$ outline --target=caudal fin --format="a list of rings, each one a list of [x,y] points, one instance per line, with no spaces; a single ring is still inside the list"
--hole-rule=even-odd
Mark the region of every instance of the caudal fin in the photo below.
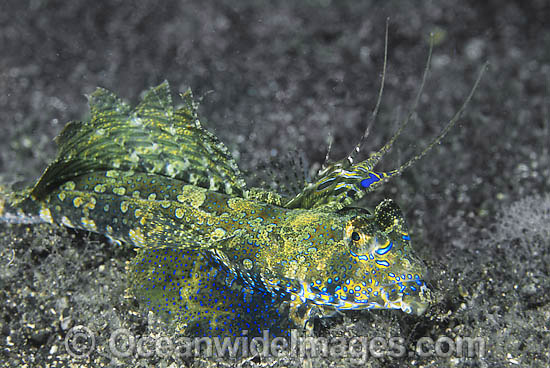
[[[40,217],[40,205],[36,202],[28,198],[27,191],[12,193],[7,191],[4,187],[0,186],[0,223],[25,224],[34,224],[47,222],[46,220]]]

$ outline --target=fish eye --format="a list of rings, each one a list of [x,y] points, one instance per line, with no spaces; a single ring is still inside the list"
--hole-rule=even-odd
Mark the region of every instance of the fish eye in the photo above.
[[[359,241],[360,239],[360,235],[356,232],[354,231],[351,236],[351,239],[354,241]]]

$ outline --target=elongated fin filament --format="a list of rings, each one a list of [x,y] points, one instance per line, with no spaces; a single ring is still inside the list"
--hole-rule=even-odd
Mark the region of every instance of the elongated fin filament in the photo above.
[[[447,124],[430,144],[423,149],[420,154],[417,155],[395,170],[391,170],[388,174],[390,176],[400,175],[403,171],[407,169],[424,156],[436,145],[443,139],[448,132],[456,123],[460,118],[463,112],[472,98],[478,86],[485,71],[488,67],[489,62],[485,62],[479,73],[477,78],[469,94],[459,109]]]
[[[379,91],[376,104],[371,115],[370,119],[364,132],[359,141],[352,151],[348,154],[347,159],[350,165],[354,162],[356,156],[360,151],[361,147],[365,141],[368,137],[377,117],[383,94],[385,83],[387,64],[388,38],[389,20],[389,16],[386,20],[385,37],[384,57],[382,74],[381,79]]]
[[[372,166],[376,165],[385,154],[390,151],[394,143],[410,120],[415,113],[422,95],[425,84],[430,67],[432,54],[433,51],[434,39],[433,33],[430,36],[430,43],[428,56],[424,70],[421,83],[416,97],[412,107],[406,119],[402,121],[402,122],[396,131],[390,139],[380,150],[373,154],[369,157],[369,161]]]

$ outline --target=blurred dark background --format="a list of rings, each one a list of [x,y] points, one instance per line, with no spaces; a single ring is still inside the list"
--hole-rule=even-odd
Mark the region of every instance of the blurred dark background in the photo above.
[[[549,147],[550,35],[550,4],[546,1],[342,1],[320,0],[298,1],[59,1],[27,1],[3,1],[0,6],[0,181],[4,186],[31,184],[56,154],[53,139],[68,120],[85,119],[88,113],[86,96],[98,85],[112,90],[128,101],[136,104],[142,91],[167,79],[175,93],[190,87],[202,100],[200,112],[204,124],[227,144],[253,183],[257,166],[274,160],[282,163],[281,171],[296,169],[285,164],[289,157],[304,157],[311,172],[325,159],[329,133],[335,137],[331,157],[340,160],[358,141],[376,101],[383,62],[385,22],[389,16],[389,41],[386,83],[379,119],[364,147],[364,157],[388,140],[399,121],[409,114],[428,54],[430,33],[435,39],[431,70],[417,113],[379,169],[388,171],[417,153],[434,138],[466,98],[484,61],[491,64],[460,122],[432,152],[404,174],[364,201],[368,207],[390,196],[402,206],[417,249],[427,259],[440,265],[433,278],[449,280],[456,276],[450,269],[498,257],[495,234],[502,231],[498,218],[519,200],[548,193],[550,172]],[[5,250],[28,248],[33,236],[20,229],[5,228]],[[93,254],[103,254],[92,268],[117,257],[130,258],[131,254],[112,250],[104,243]],[[52,255],[44,244],[39,256],[22,252],[19,256],[23,268],[24,253],[37,265]],[[25,284],[4,289],[4,297],[17,303],[18,291]],[[37,351],[21,331],[18,342],[23,352]],[[62,337],[54,327],[45,338],[46,346]],[[17,317],[3,324],[6,337],[17,324]],[[26,277],[13,268],[3,282]],[[448,304],[458,306],[462,301],[451,298]],[[537,299],[537,309],[549,301]],[[20,316],[19,309],[3,312]],[[55,230],[43,230],[55,238]],[[532,256],[527,249],[523,261]],[[81,240],[82,233],[70,234]],[[506,360],[504,354],[494,362]],[[59,257],[60,267],[67,267]]]

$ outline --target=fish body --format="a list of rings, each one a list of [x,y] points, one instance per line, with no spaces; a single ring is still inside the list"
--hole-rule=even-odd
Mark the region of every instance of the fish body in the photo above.
[[[333,310],[394,309],[420,314],[428,307],[431,297],[424,281],[425,266],[412,249],[407,228],[399,207],[391,199],[384,200],[371,212],[351,205],[399,171],[379,172],[373,170],[381,155],[374,154],[366,160],[356,163],[349,157],[328,166],[295,197],[283,197],[274,192],[247,186],[234,160],[220,141],[202,127],[197,114],[197,105],[189,92],[182,95],[183,107],[173,108],[169,87],[166,82],[149,91],[138,106],[132,109],[109,91],[100,88],[90,96],[91,120],[69,123],[57,139],[59,154],[34,187],[12,194],[0,210],[0,219],[25,217],[102,234],[113,240],[136,248],[137,254],[131,265],[129,279],[134,295],[153,311],[171,318],[182,331],[201,336],[239,336],[245,331],[261,336],[264,329],[275,335],[286,335],[292,327],[305,327],[315,316],[328,314]]]

